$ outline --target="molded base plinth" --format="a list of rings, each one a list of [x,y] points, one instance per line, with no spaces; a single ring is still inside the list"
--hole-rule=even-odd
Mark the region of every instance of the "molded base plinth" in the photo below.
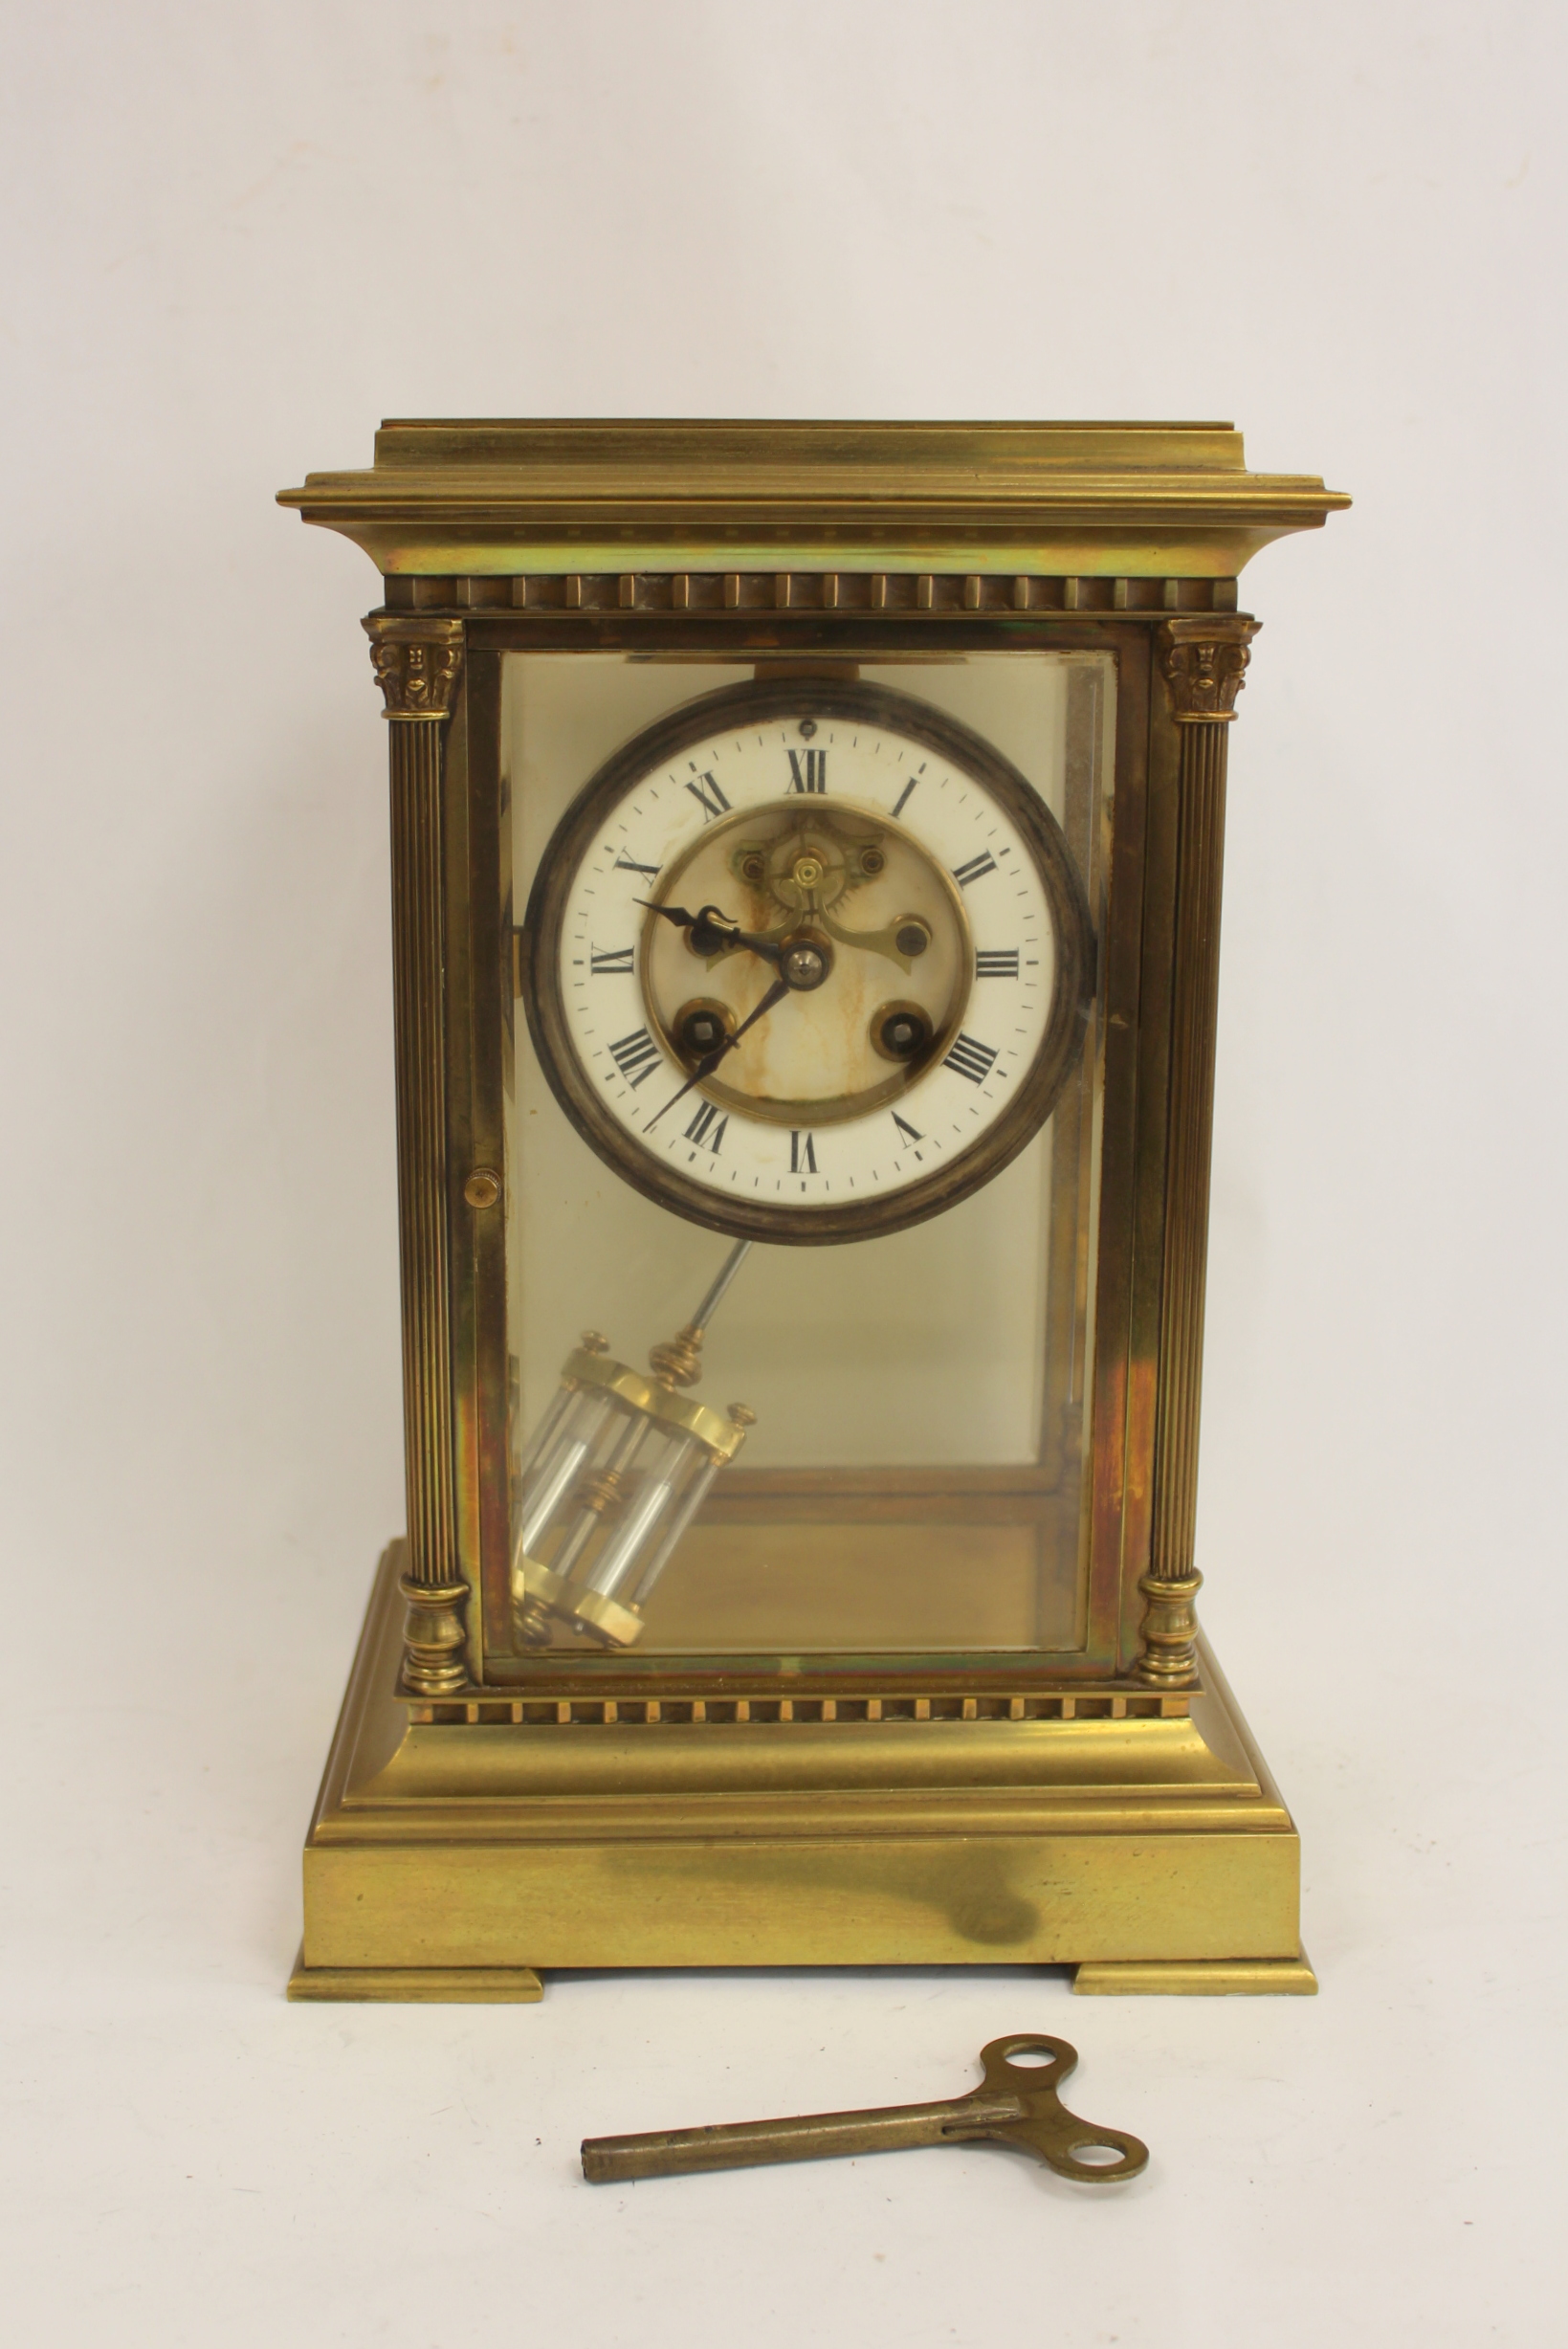
[[[402,1645],[401,1543],[383,1560],[304,1856],[305,1939],[289,1994],[298,1999],[534,2000],[551,1968],[1073,1964],[1080,1994],[1311,1992],[1316,1985],[1300,1949],[1298,1842],[1293,1825],[1210,1657],[1190,1705],[1137,1711],[1147,1694],[1115,1687],[1049,1717],[797,1717],[785,1708],[765,1718],[607,1702],[516,1707],[482,1690],[412,1710],[395,1695]]]

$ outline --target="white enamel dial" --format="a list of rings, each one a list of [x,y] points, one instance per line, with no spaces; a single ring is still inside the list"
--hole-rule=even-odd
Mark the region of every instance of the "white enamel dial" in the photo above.
[[[646,760],[632,746],[584,798],[558,836],[570,863],[552,883],[550,962],[538,962],[536,986],[555,992],[548,1033],[570,1059],[568,1108],[649,1189],[674,1181],[682,1210],[739,1229],[793,1222],[801,1238],[892,1227],[880,1206],[919,1190],[935,1208],[1004,1164],[1046,1113],[1084,984],[1071,874],[1051,819],[1024,780],[960,729],[899,695],[804,684],[717,696],[712,722],[650,736]]]

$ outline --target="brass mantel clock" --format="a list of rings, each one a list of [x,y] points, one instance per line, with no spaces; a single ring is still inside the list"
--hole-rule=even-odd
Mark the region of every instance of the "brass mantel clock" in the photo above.
[[[1194,1518],[1226,736],[1257,623],[1237,612],[1236,575],[1257,547],[1346,503],[1313,478],[1250,476],[1228,426],[474,423],[386,425],[369,473],[314,476],[283,499],[372,555],[386,599],[365,623],[389,724],[409,1536],[384,1558],[307,1849],[299,1997],[529,1999],[550,1966],[1068,1961],[1079,1990],[1311,1990],[1299,1937],[1296,1833],[1197,1629]]]

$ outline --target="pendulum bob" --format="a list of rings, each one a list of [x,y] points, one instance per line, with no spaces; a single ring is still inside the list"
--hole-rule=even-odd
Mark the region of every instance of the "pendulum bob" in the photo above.
[[[585,1344],[566,1358],[558,1393],[527,1451],[515,1518],[512,1580],[514,1625],[519,1646],[533,1650],[547,1644],[558,1626],[609,1648],[628,1649],[643,1636],[643,1606],[718,1473],[740,1449],[754,1415],[740,1404],[721,1415],[666,1384]],[[661,1369],[670,1349],[654,1349]]]

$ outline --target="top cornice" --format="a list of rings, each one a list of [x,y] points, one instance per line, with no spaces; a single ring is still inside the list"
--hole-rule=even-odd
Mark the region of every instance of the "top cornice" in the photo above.
[[[1228,578],[1270,540],[1320,523],[1351,501],[1312,476],[1248,474],[1240,434],[1224,423],[882,423],[589,419],[390,421],[378,432],[371,470],[313,475],[278,501],[354,540],[386,574],[499,575],[559,571],[850,569]]]

